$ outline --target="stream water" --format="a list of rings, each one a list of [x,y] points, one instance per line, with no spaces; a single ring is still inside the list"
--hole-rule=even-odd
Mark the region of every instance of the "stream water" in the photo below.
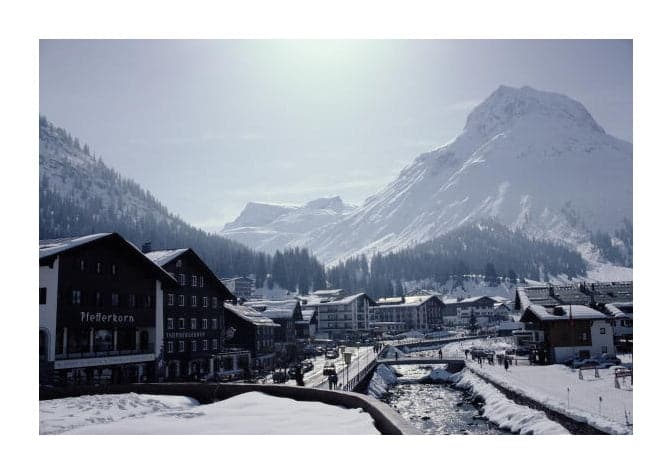
[[[418,383],[419,379],[428,374],[432,368],[437,368],[442,366],[395,365],[395,370],[402,375],[399,379],[399,384],[390,387],[389,392],[381,400],[397,410],[402,416],[413,424],[425,434],[488,434],[492,435],[511,434],[507,431],[501,430],[495,425],[480,417],[478,409],[469,399],[468,395],[447,385]]]

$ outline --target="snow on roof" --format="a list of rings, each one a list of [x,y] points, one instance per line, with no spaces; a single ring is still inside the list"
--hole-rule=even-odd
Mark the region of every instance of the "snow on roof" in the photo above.
[[[318,290],[313,292],[312,294],[318,296],[337,296],[341,294],[345,290],[339,289],[331,289],[329,290]]]
[[[444,304],[454,304],[458,302],[458,299],[456,298],[452,298],[444,297],[442,300]]]
[[[163,276],[175,283],[175,279],[158,264],[145,256],[135,245],[128,241],[119,234],[113,233],[99,233],[84,236],[39,240],[39,247],[40,259],[47,257],[53,256],[103,238],[115,235],[134,250],[140,255],[146,258],[146,261],[158,269]]]
[[[488,296],[473,296],[475,297],[466,298],[460,301],[459,303],[472,303],[482,299],[488,299],[493,300],[493,298]]]
[[[529,305],[527,309],[539,319],[544,321],[565,320],[569,320],[570,310],[573,319],[604,319],[607,317],[602,313],[586,306],[580,305],[560,305],[553,308],[547,308],[542,305]]]
[[[274,320],[277,319],[293,319],[294,312],[298,304],[297,300],[291,299],[293,300],[268,300],[252,301],[244,303],[244,306],[253,308],[262,313],[264,316]]]
[[[614,303],[606,304],[605,309],[609,314],[615,318],[624,318],[633,319],[633,302],[616,302]]]
[[[273,322],[270,318],[266,317],[252,307],[237,305],[233,305],[225,302],[223,307],[241,318],[255,325],[262,326],[268,326],[279,327],[279,325]]]
[[[367,294],[362,292],[354,295],[344,297],[340,299],[335,300],[322,303],[319,305],[344,305],[349,304],[353,302],[362,296],[366,298],[371,299]],[[371,300],[374,304],[373,300]]]
[[[381,299],[378,300],[378,304],[386,308],[392,308],[415,307],[420,306],[426,302],[430,299],[434,297],[434,295],[420,295],[416,296],[409,296],[402,298],[387,298],[387,300],[399,301],[394,304],[381,304]]]
[[[158,250],[146,253],[145,252],[145,256],[156,263],[157,265],[162,266],[176,258],[180,255],[189,250],[187,247],[182,249],[174,249]]]
[[[39,240],[39,257],[41,258],[51,256],[94,241],[113,234],[110,233],[100,233],[77,237],[70,237],[54,239]]]

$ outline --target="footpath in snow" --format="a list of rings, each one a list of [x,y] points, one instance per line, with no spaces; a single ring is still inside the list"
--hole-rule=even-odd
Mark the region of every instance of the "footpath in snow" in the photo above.
[[[40,434],[46,434],[352,434],[379,434],[370,415],[360,409],[350,409],[318,402],[302,402],[255,392],[249,392],[215,403],[203,405],[187,397],[128,394],[87,396],[40,402]]]

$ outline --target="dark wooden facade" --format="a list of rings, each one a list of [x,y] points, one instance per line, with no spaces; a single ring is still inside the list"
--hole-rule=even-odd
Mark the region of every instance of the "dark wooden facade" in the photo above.
[[[225,335],[224,303],[234,300],[234,296],[192,249],[184,249],[173,251],[159,251],[146,253],[148,257],[153,259],[176,279],[178,285],[172,290],[166,291],[164,295],[164,333],[163,356],[165,367],[165,376],[168,380],[185,379],[194,379],[213,374],[218,368],[217,356],[225,346]],[[160,260],[155,256],[168,255]]]

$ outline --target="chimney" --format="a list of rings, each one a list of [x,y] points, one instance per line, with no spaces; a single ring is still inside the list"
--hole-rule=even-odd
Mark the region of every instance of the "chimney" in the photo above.
[[[151,241],[145,241],[147,242],[143,243],[141,251],[144,253],[150,253],[152,250],[152,246]]]

